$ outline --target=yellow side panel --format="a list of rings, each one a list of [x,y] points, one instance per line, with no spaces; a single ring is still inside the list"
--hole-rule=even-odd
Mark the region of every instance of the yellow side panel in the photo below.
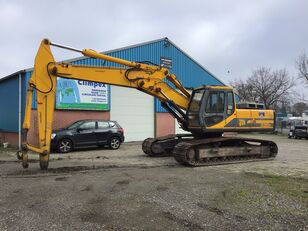
[[[238,128],[243,129],[247,128],[254,129],[270,129],[274,127],[274,114],[273,110],[265,110],[245,109],[237,109],[236,111],[236,115],[238,124]]]
[[[209,131],[211,130],[215,130],[219,129],[223,131],[233,130],[242,131],[248,130],[246,131],[255,130],[253,131],[262,130],[270,130],[274,128],[274,111],[272,110],[265,110],[243,109],[236,109],[234,113],[226,118],[222,121],[210,127],[205,128]]]
[[[273,128],[274,124],[274,114],[273,110],[253,110],[252,108],[251,112],[251,116],[252,120],[248,123],[251,124],[251,127],[258,128],[263,128],[261,129],[268,128]]]

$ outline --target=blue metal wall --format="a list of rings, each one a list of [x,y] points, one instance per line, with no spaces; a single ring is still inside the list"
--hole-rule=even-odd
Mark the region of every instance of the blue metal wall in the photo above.
[[[1,81],[0,86],[0,131],[13,132],[18,132],[18,88],[19,84],[18,79],[18,75],[14,76],[11,77],[11,78]]]

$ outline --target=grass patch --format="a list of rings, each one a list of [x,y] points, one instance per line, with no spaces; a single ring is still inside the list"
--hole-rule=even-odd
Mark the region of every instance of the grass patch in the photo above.
[[[234,188],[226,199],[232,204],[242,205],[245,206],[246,204],[250,204],[250,206],[257,207],[258,207],[263,204],[266,203],[266,199],[267,199],[262,191],[260,191],[254,188]]]
[[[0,147],[0,157],[7,157],[11,156],[11,155],[16,153],[18,149],[14,147],[10,147],[6,148]]]
[[[265,184],[269,186],[273,189],[273,191],[283,194],[294,199],[298,201],[303,202],[308,205],[308,179],[304,178],[287,176],[284,176],[266,173],[266,174],[251,173],[249,172],[244,174],[253,177],[257,177],[258,182],[261,183]]]
[[[2,146],[0,146],[0,152],[15,152],[19,149],[16,147],[14,147],[10,146],[6,148],[5,148]]]
[[[300,230],[305,227],[308,210],[308,179],[283,176],[271,174],[261,174],[250,172],[246,172],[246,173],[238,175],[235,181],[230,184],[225,185],[221,193],[216,193],[213,199],[208,202],[208,207],[212,208],[216,208],[225,215],[240,222],[252,221],[260,225],[260,230],[269,230],[263,227],[271,227],[275,230]]]

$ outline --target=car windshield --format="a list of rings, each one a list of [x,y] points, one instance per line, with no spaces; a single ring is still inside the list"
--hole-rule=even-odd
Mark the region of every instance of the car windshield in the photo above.
[[[76,128],[84,122],[85,121],[77,121],[67,127],[66,129],[75,129]]]

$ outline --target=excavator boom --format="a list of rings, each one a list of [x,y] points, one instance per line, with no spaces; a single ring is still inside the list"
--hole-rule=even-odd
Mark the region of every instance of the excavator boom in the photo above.
[[[41,170],[48,168],[54,110],[57,81],[58,77],[88,81],[133,88],[155,97],[161,101],[163,106],[175,117],[185,130],[189,131],[193,134],[183,136],[179,135],[146,139],[142,146],[144,153],[150,156],[157,156],[172,152],[176,160],[180,163],[192,166],[211,165],[218,160],[222,163],[226,161],[237,162],[241,160],[269,159],[276,156],[278,149],[276,144],[271,141],[253,139],[221,137],[224,131],[270,131],[274,129],[274,114],[273,110],[245,109],[237,109],[233,89],[226,86],[205,86],[194,89],[191,94],[181,83],[174,74],[170,74],[168,69],[157,65],[125,60],[99,53],[90,49],[81,50],[53,43],[45,38],[41,43],[35,59],[34,70],[28,84],[28,90],[23,128],[27,132],[30,128],[32,100],[34,92],[36,93],[38,138],[37,144],[30,144],[25,141],[21,152],[17,157],[22,160],[23,167],[28,167],[28,158],[27,151],[31,150],[39,154]],[[57,47],[80,53],[87,57],[95,58],[119,64],[121,67],[108,67],[80,66],[67,63],[56,63],[50,49],[51,45]],[[172,88],[165,80],[166,80],[173,84]]]

